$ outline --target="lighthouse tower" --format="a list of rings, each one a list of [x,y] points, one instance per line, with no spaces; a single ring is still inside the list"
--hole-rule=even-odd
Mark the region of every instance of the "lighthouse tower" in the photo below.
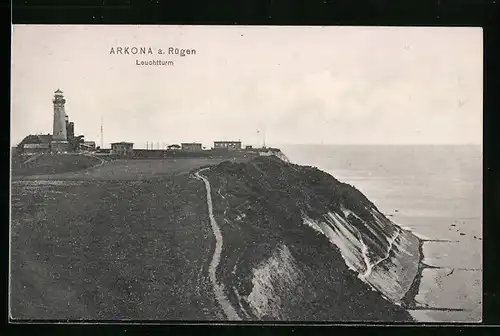
[[[69,146],[68,145],[66,127],[65,99],[62,92],[59,88],[55,93],[53,98],[54,112],[53,131],[51,147],[52,147],[52,152],[66,152]]]

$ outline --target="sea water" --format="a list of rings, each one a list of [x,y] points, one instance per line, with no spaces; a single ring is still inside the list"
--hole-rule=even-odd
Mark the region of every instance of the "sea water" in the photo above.
[[[412,231],[423,240],[424,264],[432,267],[423,270],[418,294],[416,300],[417,308],[409,312],[419,322],[480,322],[482,313],[482,146],[466,145],[396,145],[346,145],[342,146],[320,145],[281,145],[281,149],[293,163],[314,166],[330,174],[342,182],[353,185],[375,204],[380,211],[397,224]]]

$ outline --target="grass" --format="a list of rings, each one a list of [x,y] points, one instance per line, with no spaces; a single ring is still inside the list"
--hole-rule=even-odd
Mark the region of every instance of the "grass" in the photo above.
[[[222,231],[224,243],[218,275],[230,290],[234,285],[242,296],[250,294],[252,269],[268,258],[281,243],[288,246],[305,281],[294,288],[278,288],[288,320],[368,321],[409,320],[409,315],[401,308],[387,302],[361,282],[349,271],[340,255],[326,239],[301,223],[299,208],[319,213],[327,206],[338,206],[340,198],[363,216],[363,205],[371,204],[361,193],[310,168],[284,164],[275,158],[241,159],[234,163],[213,159],[195,158],[176,160],[116,160],[86,171],[52,175],[52,179],[65,181],[17,181],[12,186],[12,294],[11,299],[12,317],[19,319],[104,319],[216,320],[224,318],[215,301],[208,275],[208,267],[216,244],[208,218],[204,185],[188,173],[201,167],[220,164],[206,172],[212,186],[215,216]],[[237,308],[236,297],[228,291],[229,298]],[[243,220],[235,219],[243,212],[248,216]],[[219,188],[226,199],[218,195]]]
[[[208,219],[204,186],[201,182],[190,177],[189,172],[200,167],[217,164],[223,161],[201,158],[170,160],[115,160],[90,170],[50,175],[39,175],[39,180],[15,181],[12,186],[12,273],[12,316],[18,319],[153,319],[168,320],[219,319],[221,315],[213,297],[208,277],[208,269],[215,243]]]
[[[28,189],[25,182],[16,183],[13,190],[12,237],[12,317],[19,319],[152,319],[172,320],[217,319],[218,309],[212,296],[207,271],[214,243],[207,216],[203,185],[188,176],[175,176],[158,181],[76,182]]]
[[[218,164],[228,160],[220,158],[219,159],[201,158],[182,158],[180,159],[150,159],[146,160],[128,159],[117,159],[109,161],[102,165],[92,169],[64,172],[53,174],[45,174],[44,176],[42,171],[38,171],[37,175],[26,177],[21,176],[20,178],[27,179],[58,180],[76,180],[99,181],[114,181],[160,179],[174,175],[188,173],[201,167],[209,166]],[[238,162],[248,161],[248,159],[237,159]]]
[[[81,155],[56,155],[44,154],[30,162],[24,163],[28,158],[20,156],[15,156],[12,161],[12,176],[21,176],[38,175],[63,173],[83,170],[101,163],[99,159],[93,157]]]

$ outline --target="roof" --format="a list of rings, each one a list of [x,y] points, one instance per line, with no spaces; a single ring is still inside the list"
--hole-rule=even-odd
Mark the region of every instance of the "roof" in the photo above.
[[[202,145],[202,143],[181,143],[181,145]]]
[[[39,135],[29,135],[24,138],[21,142],[20,144],[22,145],[27,144],[47,144],[51,143],[52,139],[52,135],[48,134],[45,135],[41,134]]]
[[[59,88],[54,92],[57,93],[63,93]]]
[[[131,145],[135,144],[131,142],[127,142],[121,141],[123,142],[117,142],[111,143],[111,145],[122,144],[127,145]]]
[[[214,141],[214,143],[241,143],[241,141],[239,140],[237,141]]]
[[[268,148],[257,148],[258,151],[263,152],[280,152],[280,149],[278,148],[266,147]]]

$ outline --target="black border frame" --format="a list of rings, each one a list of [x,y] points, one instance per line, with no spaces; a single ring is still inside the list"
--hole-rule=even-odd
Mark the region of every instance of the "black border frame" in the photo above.
[[[499,143],[494,137],[497,132],[493,116],[500,111],[497,96],[499,86],[498,69],[500,39],[498,29],[500,18],[500,0],[368,0],[364,1],[332,0],[216,0],[212,1],[178,0],[56,0],[13,0],[10,6],[0,8],[7,9],[4,16],[13,24],[120,24],[259,25],[316,25],[395,26],[471,26],[482,27],[484,36],[483,127],[483,321],[480,325],[446,324],[419,325],[415,328],[409,325],[407,330],[399,330],[400,323],[381,323],[380,326],[388,325],[396,328],[382,328],[382,332],[407,332],[419,329],[444,331],[444,325],[463,330],[472,326],[484,330],[483,325],[500,325],[498,274],[496,267],[499,263],[496,240],[499,223],[498,207],[500,199],[496,194],[500,184],[495,175],[499,153]],[[66,332],[94,333],[96,328],[107,330],[118,330],[134,332],[143,326],[134,323],[127,325],[105,321],[106,325],[93,324],[79,325],[37,324],[9,324],[6,303],[5,320],[8,331],[47,332],[51,334],[59,327]],[[271,331],[274,335],[279,330],[312,332],[311,326],[331,326],[331,323],[304,323],[302,327],[296,323],[276,323],[270,324],[260,323],[244,323],[251,332]],[[199,330],[204,333],[213,329],[204,322],[165,321],[166,326],[177,326],[175,330],[184,333]],[[6,256],[5,298],[8,298],[8,261],[9,228],[7,224],[4,231]],[[217,334],[221,331],[236,332],[232,323],[214,323],[217,328]],[[4,125],[8,131],[3,133],[6,145],[10,147],[10,112],[9,119]],[[349,333],[349,326],[359,326],[355,323],[345,323],[339,327]],[[158,323],[147,322],[149,331],[158,330]],[[4,194],[7,213],[10,211],[8,194]],[[10,62],[5,62],[7,68],[10,88]],[[10,91],[8,92],[9,101],[6,111],[10,109]],[[8,176],[4,181],[9,189]],[[10,158],[6,155],[8,170]],[[11,58],[10,50],[5,52]]]

